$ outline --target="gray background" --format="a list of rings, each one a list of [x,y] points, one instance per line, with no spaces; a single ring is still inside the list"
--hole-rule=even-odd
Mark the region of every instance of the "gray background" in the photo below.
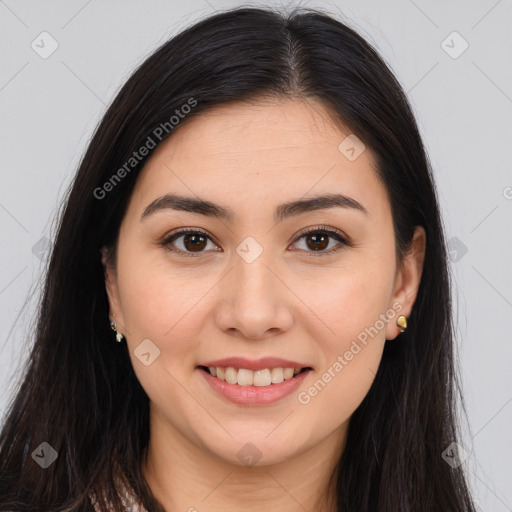
[[[512,160],[510,119],[512,112],[512,0],[480,1],[373,0],[369,1],[302,1],[300,5],[321,8],[355,28],[377,48],[395,72],[411,100],[435,172],[446,229],[451,248],[456,324],[462,379],[469,419],[463,443],[470,456],[465,462],[479,506],[490,512],[512,511],[512,471],[509,457],[512,452],[512,396],[510,320],[512,316],[512,236]],[[0,351],[0,417],[12,395],[14,376],[28,355],[27,342],[33,329],[33,318],[57,208],[93,130],[114,95],[130,73],[156,46],[200,17],[241,4],[219,0],[159,1],[42,1],[0,0],[0,107],[1,111],[0,212]],[[49,36],[39,36],[46,30],[59,46],[47,59],[39,54],[52,48]]]

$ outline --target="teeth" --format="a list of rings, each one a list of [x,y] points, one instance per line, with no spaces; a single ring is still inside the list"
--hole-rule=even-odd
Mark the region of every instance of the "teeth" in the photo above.
[[[254,372],[253,379],[253,385],[258,387],[269,386],[271,383],[271,372],[268,368],[263,370],[259,370]]]
[[[229,383],[230,384],[237,384],[237,381],[238,373],[236,369],[232,367],[227,367],[225,373],[225,381]]]
[[[277,384],[283,381],[284,379],[283,373],[283,369],[281,368],[273,368],[271,372],[271,381],[273,384]]]
[[[286,380],[291,379],[294,375],[294,369],[292,368],[285,368],[283,371],[284,379]]]
[[[239,369],[238,372],[237,378],[235,383],[239,383],[237,384],[243,386],[248,386],[253,385],[253,376],[254,372],[250,370],[246,369]]]
[[[208,367],[210,374],[220,380],[224,380],[230,384],[237,384],[241,386],[251,386],[264,387],[273,384],[279,384],[296,376],[302,370],[299,368],[279,368],[265,369],[254,371],[242,368],[238,369],[233,367]]]

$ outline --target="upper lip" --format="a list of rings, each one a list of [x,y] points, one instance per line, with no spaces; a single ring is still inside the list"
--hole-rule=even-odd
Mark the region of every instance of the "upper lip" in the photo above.
[[[249,369],[254,371],[259,370],[275,368],[309,368],[312,366],[298,362],[275,357],[266,357],[255,360],[251,360],[243,357],[229,357],[231,358],[220,359],[212,361],[200,365],[198,366],[219,367],[229,367]]]

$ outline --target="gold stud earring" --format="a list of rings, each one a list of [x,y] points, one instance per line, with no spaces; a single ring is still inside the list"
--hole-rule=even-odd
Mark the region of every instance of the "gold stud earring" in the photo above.
[[[404,315],[400,315],[397,319],[397,324],[400,328],[400,332],[404,332],[407,327],[407,320],[405,316]]]
[[[115,321],[111,321],[110,325],[113,331],[114,330],[116,333],[116,340],[117,342],[121,342],[123,338],[123,336],[121,333],[117,332],[117,326]]]

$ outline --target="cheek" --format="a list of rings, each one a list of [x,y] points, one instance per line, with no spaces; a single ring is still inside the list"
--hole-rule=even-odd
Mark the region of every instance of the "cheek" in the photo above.
[[[145,261],[132,256],[124,256],[118,268],[120,299],[127,329],[133,335],[147,336],[146,332],[156,334],[170,318],[162,313],[168,308],[167,297],[172,287],[172,282],[165,282],[161,275],[161,269],[151,265],[147,265]]]
[[[369,273],[365,275],[354,274],[350,279],[346,275],[341,284],[329,286],[328,300],[319,300],[315,303],[324,324],[328,326],[323,336],[313,333],[322,351],[322,364],[316,373],[315,378],[298,397],[298,402],[306,407],[308,417],[322,417],[322,428],[327,432],[337,428],[349,418],[361,403],[371,387],[380,363],[385,340],[385,330],[379,322],[381,314],[385,314],[387,310],[387,291],[383,293],[384,281],[379,290],[379,283]],[[312,424],[311,429],[317,428]]]
[[[360,405],[368,393],[375,378],[382,354],[383,344],[375,340],[365,346],[359,342],[359,352],[350,350],[352,354],[350,361],[346,356],[346,352],[340,352],[327,367],[312,380],[307,388],[298,395],[298,401],[305,410],[307,418],[321,418],[321,427],[327,435],[346,422]],[[309,426],[312,436],[318,427],[317,422],[312,421]]]
[[[348,268],[332,273],[312,288],[308,287],[308,305],[314,313],[321,319],[324,326],[325,335],[332,340],[332,349],[341,350],[367,328],[374,326],[382,314],[386,313],[392,282],[392,275],[378,262],[356,262]],[[376,327],[380,330],[383,326],[379,323]]]
[[[322,366],[310,388],[306,392],[301,403],[311,400],[312,409],[319,413],[334,404],[333,414],[326,418],[333,426],[348,419],[364,398],[370,388],[379,367],[385,340],[385,322],[382,317],[390,316],[388,301],[392,286],[392,276],[382,259],[355,263],[350,266],[350,271],[340,271],[337,279],[327,279],[323,287],[315,286],[309,299],[314,306],[315,313],[320,317],[325,328],[323,336],[317,332],[312,334],[322,346]]]
[[[201,325],[198,315],[201,315],[207,292],[214,286],[217,279],[213,276],[209,277],[203,273],[201,278],[197,278],[198,269],[176,268],[161,255],[152,255],[147,253],[131,254],[127,252],[119,260],[118,272],[121,303],[127,331],[131,335],[130,344],[135,346],[146,338],[153,340],[157,345],[167,351],[171,348],[174,355],[191,348],[191,341],[198,338],[197,333]]]

